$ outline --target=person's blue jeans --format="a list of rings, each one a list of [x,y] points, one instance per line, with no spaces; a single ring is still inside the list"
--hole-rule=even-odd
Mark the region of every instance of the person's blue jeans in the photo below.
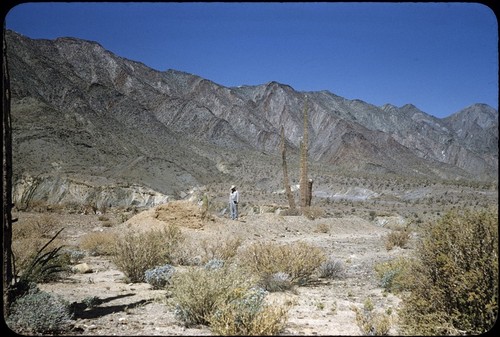
[[[231,219],[235,220],[236,219],[238,218],[238,205],[233,202],[230,202],[230,213]]]

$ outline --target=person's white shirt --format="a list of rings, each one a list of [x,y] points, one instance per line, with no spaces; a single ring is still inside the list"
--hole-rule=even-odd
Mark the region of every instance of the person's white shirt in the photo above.
[[[238,190],[233,190],[235,191],[231,191],[230,198],[230,202],[234,202],[238,203],[239,201],[239,194]]]

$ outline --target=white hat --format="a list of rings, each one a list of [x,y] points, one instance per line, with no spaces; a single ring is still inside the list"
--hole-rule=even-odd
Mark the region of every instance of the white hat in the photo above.
[[[233,189],[235,189],[235,185],[232,185],[231,187],[231,191]]]

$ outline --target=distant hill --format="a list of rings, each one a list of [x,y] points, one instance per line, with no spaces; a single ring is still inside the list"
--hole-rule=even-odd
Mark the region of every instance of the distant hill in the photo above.
[[[52,40],[35,40],[7,30],[7,46],[12,95],[15,195],[16,199],[38,198],[55,202],[71,200],[88,200],[105,190],[109,203],[138,204],[152,204],[170,198],[179,198],[191,188],[216,182],[239,179],[250,182],[271,179],[277,186],[282,178],[278,175],[269,176],[266,171],[248,168],[269,165],[279,153],[280,129],[283,125],[290,155],[297,154],[303,131],[303,111],[307,100],[309,119],[309,153],[311,161],[328,169],[437,179],[498,180],[498,111],[484,104],[474,104],[446,118],[439,119],[429,115],[410,104],[400,107],[388,104],[380,107],[358,100],[348,100],[327,91],[313,92],[300,92],[287,85],[272,82],[256,86],[225,87],[198,76],[175,70],[156,71],[141,63],[125,59],[106,50],[96,42],[67,38]]]

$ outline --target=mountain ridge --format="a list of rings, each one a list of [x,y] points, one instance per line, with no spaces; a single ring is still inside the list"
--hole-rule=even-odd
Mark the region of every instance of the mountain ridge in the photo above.
[[[86,173],[90,177],[105,177],[108,185],[124,182],[141,185],[157,192],[177,197],[190,188],[243,175],[248,181],[257,180],[247,168],[243,174],[235,158],[244,153],[263,153],[274,156],[279,155],[280,129],[284,126],[287,145],[291,155],[297,154],[303,131],[303,110],[307,101],[310,160],[332,168],[372,173],[427,177],[434,179],[459,179],[487,181],[498,177],[498,111],[484,104],[473,104],[446,118],[440,119],[429,115],[409,103],[399,108],[389,103],[380,107],[358,100],[349,100],[324,90],[316,92],[298,92],[288,85],[273,81],[255,86],[226,87],[199,76],[172,69],[161,72],[150,68],[140,62],[128,60],[108,51],[97,42],[68,38],[49,40],[33,40],[11,31],[6,32],[12,92],[15,176],[18,180],[24,175],[68,176]],[[227,169],[227,163],[233,163],[233,171]],[[281,178],[273,177],[277,184]]]

